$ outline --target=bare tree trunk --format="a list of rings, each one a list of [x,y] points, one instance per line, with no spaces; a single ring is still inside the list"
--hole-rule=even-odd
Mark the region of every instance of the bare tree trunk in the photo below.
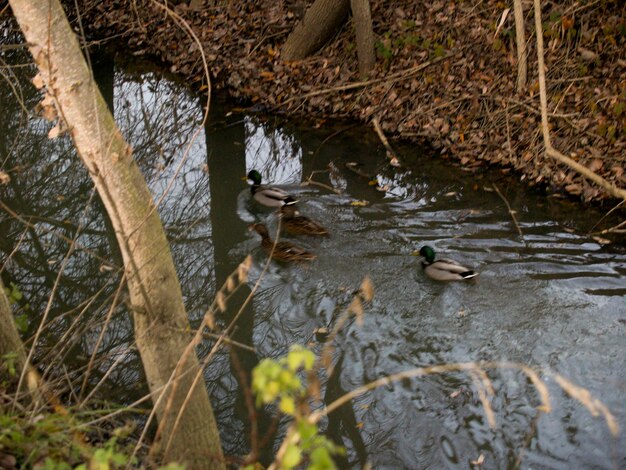
[[[181,290],[166,237],[147,185],[132,156],[132,149],[124,140],[94,82],[74,34],[58,1],[10,0],[12,10],[22,29],[39,70],[35,83],[45,87],[59,114],[61,124],[71,135],[79,155],[89,172],[112,222],[124,260],[134,320],[136,339],[156,409],[162,442],[170,444],[164,452],[160,446],[164,460],[183,462],[190,468],[225,468],[217,428],[205,386],[200,380],[198,386],[191,386],[196,375],[201,373],[195,353],[180,356],[187,346],[189,325],[183,302]],[[183,416],[176,428],[174,424],[179,413]],[[188,404],[182,406],[188,394]]]
[[[584,177],[594,182],[608,193],[614,197],[626,200],[626,190],[619,188],[579,163],[560,152],[552,146],[551,141],[547,105],[547,97],[544,60],[543,32],[542,25],[540,0],[534,0],[534,11],[537,47],[538,71],[540,91],[542,130],[546,155],[560,162],[565,164],[576,171]]]
[[[369,0],[351,0],[351,7],[355,29],[359,68],[359,73],[362,78],[366,78],[368,73],[371,71],[375,64],[375,60],[374,37]]]
[[[301,60],[320,49],[337,31],[343,23],[349,12],[350,4],[350,0],[316,0],[307,11],[302,21],[296,26],[287,39],[282,49],[282,58],[285,60]]]
[[[524,15],[523,12],[522,0],[514,0],[514,12],[516,32],[517,64],[518,62],[517,88],[517,92],[520,93],[525,89],[527,80],[527,55],[525,33]]]

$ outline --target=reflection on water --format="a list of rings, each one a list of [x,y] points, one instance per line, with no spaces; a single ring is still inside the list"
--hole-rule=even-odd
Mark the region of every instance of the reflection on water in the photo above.
[[[300,211],[330,228],[330,238],[299,237],[297,242],[319,255],[315,262],[294,267],[271,263],[252,302],[237,324],[237,340],[254,345],[255,353],[221,351],[206,372],[227,454],[243,455],[252,444],[242,385],[246,374],[259,358],[284,354],[292,343],[314,343],[314,329],[331,325],[345,308],[366,273],[371,277],[377,292],[362,326],[350,323],[339,336],[336,371],[326,387],[326,402],[379,377],[415,367],[476,360],[513,360],[545,370],[554,409],[549,415],[538,415],[538,394],[519,373],[503,370],[492,372],[497,429],[490,429],[470,376],[458,373],[399,382],[358,397],[324,422],[328,433],[349,449],[344,465],[360,467],[368,460],[374,468],[466,468],[483,454],[486,468],[512,467],[523,449],[523,468],[613,467],[625,464],[625,438],[612,439],[603,421],[566,396],[549,377],[554,371],[587,388],[610,408],[625,427],[626,256],[581,234],[603,215],[554,198],[536,195],[497,174],[468,174],[410,147],[397,146],[406,166],[398,169],[388,167],[376,136],[367,129],[346,129],[324,142],[336,129],[316,130],[257,116],[224,115],[217,109],[203,129],[200,100],[156,74],[115,72],[114,112],[154,193],[170,239],[191,318],[197,320],[210,304],[217,287],[250,251],[255,259],[249,286],[258,280],[266,259],[256,235],[248,232],[249,221],[260,220],[276,231],[276,214],[255,205],[242,178],[252,167],[259,170],[267,182],[288,186],[301,200]],[[20,128],[18,108],[4,85],[1,103],[16,110],[13,118],[1,122],[3,168],[17,168],[1,199],[24,219],[19,221],[2,213],[3,280],[15,282],[25,292],[32,313],[30,335],[38,325],[33,313],[43,311],[69,239],[78,234],[79,249],[72,253],[55,300],[41,354],[73,361],[76,376],[92,354],[105,321],[109,323],[98,353],[101,360],[88,381],[93,386],[113,366],[100,391],[128,401],[144,392],[124,303],[117,297],[121,267],[103,211],[67,140],[48,141],[41,120]],[[481,271],[478,283],[440,285],[425,277],[411,253],[424,243]],[[495,182],[516,211],[524,238],[520,239],[506,207],[492,187]],[[73,337],[72,350],[55,347],[63,337]],[[246,291],[228,307],[235,311],[242,304]],[[217,320],[225,325],[236,312],[228,311]],[[348,162],[359,162],[358,172],[346,168]],[[260,416],[261,427],[269,425],[269,417]],[[25,101],[32,108],[36,101],[33,94]],[[313,184],[299,186],[312,175]]]

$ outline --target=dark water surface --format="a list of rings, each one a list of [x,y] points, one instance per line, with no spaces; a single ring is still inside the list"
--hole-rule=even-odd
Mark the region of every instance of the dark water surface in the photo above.
[[[370,129],[322,124],[319,129],[280,119],[233,113],[227,117],[217,104],[207,125],[202,126],[201,100],[156,73],[123,71],[103,62],[97,74],[113,99],[115,115],[154,193],[172,245],[190,316],[197,322],[211,302],[216,290],[249,252],[254,257],[250,284],[229,302],[229,311],[216,320],[226,325],[258,278],[266,260],[257,235],[248,231],[248,223],[261,220],[275,231],[276,216],[255,206],[242,176],[255,167],[267,181],[286,186],[301,199],[300,210],[328,227],[332,236],[321,240],[301,236],[296,240],[319,256],[307,266],[270,265],[251,304],[238,322],[234,339],[253,345],[256,353],[241,351],[235,357],[222,350],[206,370],[226,453],[241,456],[249,450],[248,412],[239,379],[259,358],[282,356],[293,343],[316,345],[314,329],[334,324],[367,273],[377,291],[361,325],[350,321],[338,339],[336,374],[322,393],[327,403],[349,390],[386,375],[422,366],[469,361],[510,361],[535,367],[547,384],[553,411],[539,415],[540,398],[523,374],[509,369],[490,370],[497,427],[490,429],[471,375],[456,373],[402,381],[358,397],[323,423],[323,428],[349,450],[344,466],[359,468],[369,461],[373,468],[467,468],[483,454],[483,468],[513,468],[521,455],[521,468],[616,468],[626,466],[626,438],[613,438],[605,422],[563,392],[553,379],[556,373],[585,388],[609,408],[622,428],[626,427],[626,254],[617,247],[604,247],[585,234],[605,213],[534,193],[496,172],[472,176],[415,147],[397,147],[405,165],[397,169],[386,165],[383,147]],[[38,361],[52,377],[64,361],[78,383],[93,349],[99,344],[97,367],[90,375],[88,390],[99,383],[97,396],[130,403],[146,391],[132,339],[132,327],[122,302],[111,310],[118,289],[120,257],[112,248],[114,239],[90,181],[67,139],[48,140],[49,125],[31,114],[37,97],[26,82],[11,76],[30,115],[23,113],[6,81],[0,85],[0,103],[5,112],[0,125],[0,162],[13,177],[0,198],[21,220],[0,211],[0,229],[3,281],[19,286],[24,295],[23,308],[28,317],[26,337],[35,333],[67,251],[67,239],[77,236],[78,247],[68,258],[52,303]],[[425,277],[411,253],[426,243],[482,272],[477,284],[438,284]],[[495,182],[515,210],[524,236],[521,240],[504,203],[491,186]],[[345,167],[347,162],[360,162],[359,171],[374,177],[385,192]],[[299,185],[313,174],[314,180],[335,190],[318,185]],[[101,343],[98,339],[108,315],[112,315]],[[269,424],[261,415],[261,434]]]

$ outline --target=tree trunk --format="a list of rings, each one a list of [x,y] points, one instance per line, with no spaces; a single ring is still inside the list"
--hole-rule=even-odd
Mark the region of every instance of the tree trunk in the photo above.
[[[165,234],[146,183],[133,158],[130,146],[125,142],[92,78],[75,36],[58,1],[11,0],[10,4],[24,34],[39,71],[41,82],[52,97],[59,115],[63,117],[63,126],[71,135],[79,155],[89,172],[112,222],[124,260],[137,342],[159,421],[159,434],[168,446],[156,443],[158,455],[166,461],[185,462],[189,468],[225,468],[218,432],[206,389],[200,380],[197,386],[191,387],[195,376],[202,373],[195,353],[181,355],[188,344],[189,325],[183,302],[181,290]],[[182,418],[176,427],[175,422],[179,412]],[[189,401],[182,405],[189,393]]]
[[[301,60],[319,50],[337,31],[343,23],[349,12],[350,4],[350,0],[316,0],[307,11],[302,21],[296,26],[287,39],[282,49],[282,58],[285,60]]]
[[[375,62],[374,35],[369,0],[351,0],[351,7],[355,29],[358,58],[359,68],[359,73],[362,79],[365,79],[374,66]]]
[[[522,2],[522,0],[514,0],[514,12],[516,32],[517,64],[518,68],[517,81],[517,92],[520,93],[525,89],[527,78],[527,52],[525,34],[525,26]]]

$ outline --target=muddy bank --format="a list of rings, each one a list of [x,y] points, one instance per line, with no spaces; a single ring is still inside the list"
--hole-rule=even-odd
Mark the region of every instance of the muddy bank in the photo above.
[[[371,1],[377,52],[377,67],[364,83],[359,77],[352,24],[350,19],[330,43],[310,59],[288,63],[280,59],[280,48],[304,10],[303,2],[258,0],[253,2],[233,1],[227,5],[175,6],[170,12],[152,2],[96,2],[92,0],[82,3],[81,20],[90,39],[129,46],[133,54],[155,58],[202,90],[206,89],[200,44],[208,62],[213,90],[222,90],[241,103],[291,115],[319,118],[348,118],[368,124],[376,116],[388,137],[427,141],[442,155],[471,170],[486,165],[498,165],[504,172],[515,171],[527,184],[593,202],[610,199],[601,189],[544,155],[541,132],[532,3],[524,2],[529,53],[529,84],[523,94],[515,93],[516,63],[514,18],[511,11],[498,29],[508,3],[479,1],[393,2]],[[553,146],[619,187],[626,187],[626,4],[620,1],[593,2],[587,1],[545,2],[543,14],[550,118]],[[185,29],[192,28],[195,38]]]

